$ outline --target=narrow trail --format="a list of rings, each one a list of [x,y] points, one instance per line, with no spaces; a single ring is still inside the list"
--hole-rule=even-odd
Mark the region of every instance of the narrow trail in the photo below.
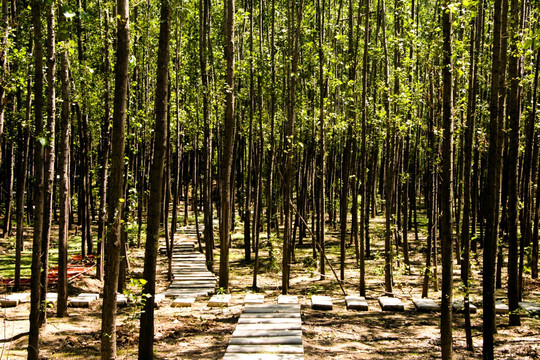
[[[304,350],[302,342],[302,324],[299,304],[259,304],[255,305],[245,305],[237,326],[229,343],[223,360],[286,360],[297,360],[304,359]]]
[[[181,296],[190,297],[205,296],[214,293],[217,281],[216,275],[206,269],[205,256],[195,248],[195,241],[188,238],[184,235],[179,234],[174,237],[176,237],[172,258],[172,281],[168,288],[163,294],[167,297],[176,297]],[[192,229],[184,229],[186,235]]]

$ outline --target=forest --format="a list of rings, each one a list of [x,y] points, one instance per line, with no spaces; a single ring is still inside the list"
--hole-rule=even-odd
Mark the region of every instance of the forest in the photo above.
[[[538,342],[538,314],[523,312],[521,302],[540,303],[538,272],[540,199],[540,130],[538,88],[540,49],[540,9],[538,1],[508,0],[197,0],[1,0],[0,25],[0,258],[1,293],[31,290],[23,348],[28,359],[42,359],[43,335],[52,317],[70,317],[69,296],[75,295],[67,273],[72,254],[96,264],[91,273],[102,297],[96,333],[99,348],[91,355],[105,359],[121,358],[116,293],[136,291],[141,300],[136,310],[136,349],[124,358],[168,358],[156,353],[156,293],[172,280],[173,253],[181,227],[196,226],[198,247],[204,254],[206,268],[217,275],[219,294],[269,291],[266,276],[276,281],[274,294],[307,294],[308,286],[295,280],[309,268],[313,283],[333,284],[334,296],[346,291],[373,300],[380,296],[403,297],[405,282],[417,298],[435,298],[440,302],[434,358],[510,358],[500,348],[522,328]],[[540,348],[517,341],[521,358],[539,356]],[[59,295],[53,311],[43,308],[51,288]],[[508,305],[508,314],[499,316],[495,306],[502,301]],[[57,283],[49,284],[50,268],[57,267]],[[343,359],[373,358],[352,352]],[[471,314],[473,302],[480,307],[481,316]],[[457,300],[464,304],[459,315],[453,305]]]

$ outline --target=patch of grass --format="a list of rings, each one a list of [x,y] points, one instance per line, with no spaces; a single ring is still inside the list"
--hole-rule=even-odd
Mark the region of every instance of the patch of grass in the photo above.
[[[7,279],[13,279],[15,275],[15,267],[16,255],[13,244],[13,250],[10,250],[9,253],[5,254],[0,257],[0,278]],[[30,241],[25,241],[25,251],[22,252],[21,257],[21,278],[29,278],[31,274],[32,252],[31,245],[32,245]],[[81,254],[81,236],[71,236],[68,242],[68,260],[71,256]],[[51,267],[58,265],[58,245],[57,238],[51,237],[51,243],[49,253],[49,264]],[[15,240],[15,236],[6,240],[14,244]],[[95,248],[95,242],[94,244],[94,250]]]

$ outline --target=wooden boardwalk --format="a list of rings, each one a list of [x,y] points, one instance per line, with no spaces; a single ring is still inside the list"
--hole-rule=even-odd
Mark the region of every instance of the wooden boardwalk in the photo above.
[[[205,256],[196,249],[195,241],[188,240],[183,237],[178,236],[173,249],[172,262],[172,275],[173,279],[169,287],[163,294],[168,297],[175,297],[182,296],[194,298],[200,295],[205,296],[214,293],[217,279],[213,273],[207,270],[205,261]]]
[[[295,360],[304,359],[304,351],[302,343],[300,304],[258,304],[256,305],[246,305],[239,319],[237,326],[229,343],[223,360],[242,360],[246,359],[255,360]]]

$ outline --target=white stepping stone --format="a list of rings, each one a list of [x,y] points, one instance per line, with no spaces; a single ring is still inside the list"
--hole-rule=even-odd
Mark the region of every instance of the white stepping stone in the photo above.
[[[208,303],[208,307],[228,307],[231,299],[231,295],[229,294],[220,294],[212,296]]]
[[[457,313],[463,313],[464,311],[464,304],[463,300],[454,300],[453,305],[453,311]],[[469,306],[469,310],[471,314],[473,314],[477,312],[477,307],[473,304],[470,301]]]
[[[157,307],[162,303],[165,298],[165,294],[161,293],[160,294],[156,294],[154,297],[154,301],[155,307]]]
[[[498,301],[496,301],[495,306],[495,310],[496,314],[505,314],[509,313],[509,306],[506,304],[502,302]]]
[[[127,306],[128,301],[128,297],[124,294],[122,294],[118,293],[116,299],[117,306]]]
[[[359,296],[346,296],[345,300],[347,309],[350,310],[354,310],[367,311],[369,307],[365,297]]]
[[[333,305],[331,297],[327,296],[323,296],[313,295],[311,298],[311,308],[315,310],[332,310]]]
[[[399,298],[383,296],[379,298],[379,303],[383,311],[404,311],[404,305]]]
[[[244,305],[249,304],[263,304],[264,302],[264,295],[260,294],[253,294],[249,293],[245,295],[244,301]]]
[[[185,296],[179,296],[171,303],[171,307],[191,307],[195,301],[195,297]]]
[[[540,314],[540,305],[530,302],[523,302],[523,301],[518,303],[520,307],[530,313],[531,315]]]
[[[423,298],[413,298],[412,300],[418,312],[429,312],[440,311],[440,305],[436,303],[433,299]]]
[[[84,298],[74,297],[70,297],[72,298],[68,298],[68,305],[72,307],[83,308],[90,307],[91,304],[93,300],[89,298]]]
[[[55,303],[56,303],[58,298],[58,294],[56,293],[47,293],[46,296],[46,302]]]
[[[294,295],[279,295],[277,300],[278,304],[298,304],[299,300],[298,301],[298,296]]]

